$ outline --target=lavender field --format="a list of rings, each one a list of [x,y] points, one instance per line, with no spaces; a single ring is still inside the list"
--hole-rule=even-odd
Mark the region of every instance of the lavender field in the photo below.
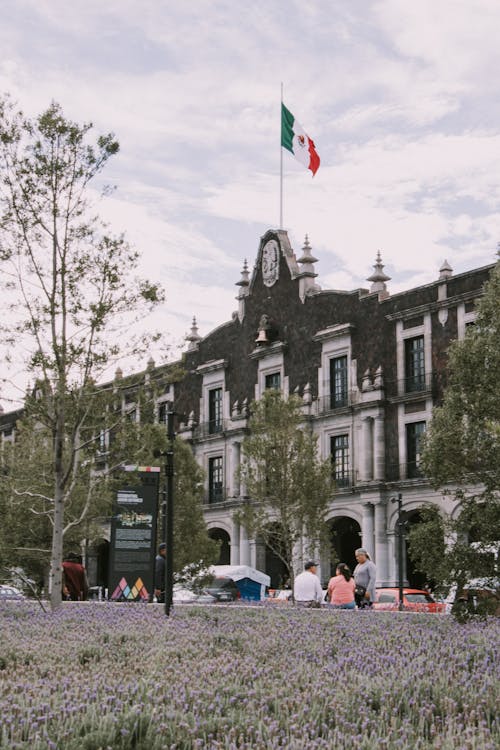
[[[144,750],[206,748],[286,748],[421,749],[425,748],[494,750],[499,744],[498,702],[499,668],[499,620],[460,625],[450,617],[437,615],[231,607],[183,608],[167,620],[160,607],[145,605],[67,604],[55,615],[27,603],[7,603],[0,608],[0,748],[42,750],[94,750],[112,748]]]

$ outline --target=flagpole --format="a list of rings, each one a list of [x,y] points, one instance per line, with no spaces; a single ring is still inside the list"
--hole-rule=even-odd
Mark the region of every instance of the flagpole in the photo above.
[[[283,94],[283,82],[281,82],[281,94],[280,117],[280,226],[281,231],[283,228],[283,159],[282,136],[282,116]]]

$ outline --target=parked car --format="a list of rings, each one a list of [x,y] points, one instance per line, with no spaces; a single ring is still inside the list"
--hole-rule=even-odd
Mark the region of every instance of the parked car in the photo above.
[[[193,603],[197,601],[198,595],[190,589],[176,584],[173,588],[173,594],[172,599],[174,604],[177,603]]]
[[[269,589],[266,599],[272,602],[280,604],[286,603],[290,601],[292,597],[292,589]]]
[[[446,612],[455,612],[460,609],[484,614],[491,614],[500,615],[500,581],[494,581],[483,579],[472,579],[464,587],[457,591],[457,586],[453,586],[445,600]]]
[[[411,611],[437,613],[444,613],[446,608],[444,603],[436,601],[428,591],[409,588],[403,588],[403,609],[406,611]],[[386,610],[393,611],[399,609],[399,588],[377,588],[377,598],[372,607],[377,610]]]
[[[204,588],[203,594],[211,596],[218,602],[231,602],[241,598],[241,595],[237,585],[233,579],[226,577],[215,577],[211,583]]]
[[[21,600],[25,599],[24,594],[18,589],[12,586],[8,585],[0,585],[0,601],[7,600]]]

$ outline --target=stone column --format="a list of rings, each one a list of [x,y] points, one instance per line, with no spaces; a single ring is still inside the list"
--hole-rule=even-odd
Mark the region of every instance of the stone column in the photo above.
[[[374,540],[374,506],[370,503],[364,503],[362,507],[362,539],[361,546],[367,550],[371,555],[374,554],[375,547]]]
[[[249,539],[249,565],[254,568],[257,568],[257,545],[255,539]]]
[[[377,585],[386,585],[388,578],[388,546],[386,522],[386,502],[381,500],[375,503],[374,523],[375,529],[375,561],[377,568]]]
[[[374,479],[377,481],[384,481],[385,477],[385,430],[384,428],[385,422],[383,414],[379,414],[374,420]]]
[[[240,543],[239,547],[240,565],[250,565],[250,542],[246,530],[243,525],[240,525]]]
[[[238,497],[241,495],[240,488],[240,483],[237,475],[240,465],[241,447],[239,442],[232,443],[231,456],[231,465],[230,469],[231,473],[229,478],[230,486],[230,497]]]
[[[230,565],[240,565],[240,524],[236,521],[232,520],[232,525],[231,542],[230,549]]]
[[[372,425],[373,421],[371,417],[365,417],[362,421],[362,455],[361,459],[362,481],[369,481],[373,479],[373,444]]]

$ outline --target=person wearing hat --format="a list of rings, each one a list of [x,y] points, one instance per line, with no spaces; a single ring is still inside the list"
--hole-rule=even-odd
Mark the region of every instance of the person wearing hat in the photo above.
[[[165,566],[166,544],[162,542],[158,548],[158,554],[155,559],[155,587],[154,592],[157,602],[164,603],[165,599]]]
[[[376,566],[371,560],[367,550],[363,548],[359,548],[355,552],[357,563],[353,573],[356,586],[360,586],[364,588],[365,592],[362,599],[358,605],[362,608],[367,607],[371,607],[376,598]]]
[[[304,571],[295,578],[294,585],[294,601],[301,606],[319,606],[323,598],[323,591],[318,577],[316,573],[318,564],[313,561],[308,561],[304,567]]]

